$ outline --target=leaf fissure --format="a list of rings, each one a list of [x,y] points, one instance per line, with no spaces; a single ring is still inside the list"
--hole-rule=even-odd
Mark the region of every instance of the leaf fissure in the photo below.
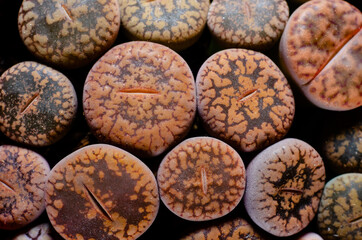
[[[361,222],[362,222],[362,216],[358,216],[358,217],[350,219],[348,222],[351,224],[357,224]]]
[[[121,89],[120,92],[122,93],[139,94],[160,94],[160,92],[156,90],[148,88],[123,88],[125,89]]]
[[[255,95],[258,90],[259,89],[253,89],[245,91],[244,91],[238,99],[238,101],[244,101],[250,98],[254,95]]]
[[[249,20],[251,17],[251,10],[250,5],[246,2],[244,2],[243,6],[245,13],[246,16]]]
[[[64,4],[61,4],[61,8],[63,9],[64,14],[68,20],[73,21],[73,18],[71,12],[68,7]]]
[[[103,206],[101,202],[85,184],[83,182],[83,185],[86,191],[87,196],[90,201],[99,212],[104,216],[111,221],[113,221],[113,220],[110,214]]]
[[[39,92],[35,93],[26,103],[22,108],[21,107],[20,114],[24,114],[30,107],[33,103],[34,104],[39,97]]]
[[[207,194],[208,187],[207,178],[207,174],[205,168],[201,168],[201,180],[202,190],[205,195]]]
[[[6,188],[14,192],[15,192],[15,190],[7,181],[0,179],[0,183]]]
[[[311,83],[320,73],[325,67],[338,53],[347,43],[350,40],[362,29],[362,26],[360,26],[360,27],[349,34],[346,38],[341,41],[328,57],[319,68],[310,80],[303,84],[303,86],[305,86]]]
[[[299,189],[293,188],[282,188],[278,191],[283,192],[287,192],[299,194],[303,194],[304,191]]]

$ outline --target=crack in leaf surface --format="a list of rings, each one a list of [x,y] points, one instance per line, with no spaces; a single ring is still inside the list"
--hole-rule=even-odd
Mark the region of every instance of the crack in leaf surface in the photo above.
[[[100,213],[108,219],[108,220],[113,221],[113,220],[110,214],[103,206],[101,202],[85,184],[83,182],[84,189],[86,190],[85,192],[88,197],[88,198],[93,205]]]

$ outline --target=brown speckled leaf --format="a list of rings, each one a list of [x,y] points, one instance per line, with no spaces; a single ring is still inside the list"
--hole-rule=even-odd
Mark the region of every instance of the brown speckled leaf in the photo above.
[[[47,214],[52,224],[59,234],[66,239],[75,239],[81,237],[85,239],[108,239],[112,240],[121,239],[135,239],[144,233],[153,222],[158,212],[159,202],[156,179],[148,167],[137,158],[125,151],[113,146],[104,144],[95,144],[77,150],[60,161],[51,171],[47,185],[45,198]]]
[[[18,229],[28,224],[38,218],[45,208],[44,199],[44,192],[46,183],[50,169],[47,161],[42,156],[31,150],[10,145],[2,145],[0,148],[0,229]]]
[[[196,137],[185,140],[169,152],[162,161],[159,167],[157,175],[161,198],[164,203],[173,213],[182,218],[193,221],[202,221],[214,219],[224,216],[233,210],[239,203],[244,193],[245,181],[245,170],[243,161],[236,151],[228,145],[221,141],[214,138],[206,137]]]
[[[307,226],[314,217],[316,213],[325,182],[325,169],[322,159],[316,150],[311,146],[305,142],[297,139],[287,138],[265,149],[254,158],[249,164],[247,168],[247,180],[244,201],[245,207],[252,220],[264,230],[276,236],[283,237],[290,236],[299,232]]]

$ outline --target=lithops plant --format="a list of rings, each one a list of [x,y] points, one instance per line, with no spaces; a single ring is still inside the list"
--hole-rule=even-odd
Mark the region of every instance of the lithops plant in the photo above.
[[[118,0],[50,0],[46,1],[38,0],[24,0],[20,8],[18,16],[18,27],[21,38],[28,50],[40,60],[48,64],[63,68],[78,68],[86,65],[98,58],[108,49],[109,49],[116,40],[120,26],[120,14]]]
[[[264,239],[258,232],[256,228],[252,226],[249,222],[242,218],[237,218],[204,228],[191,233],[186,236],[181,238],[181,240],[197,240],[216,239],[231,240],[244,239],[248,239],[263,240]]]
[[[183,50],[193,45],[200,37],[206,25],[207,18],[207,14],[209,7],[209,0],[190,0],[186,1],[166,0],[151,0],[147,1],[141,0],[119,0],[121,16],[121,28],[128,38],[132,40],[137,40],[150,41],[162,44],[171,48],[174,50],[179,51]]]
[[[151,171],[143,162],[126,151],[110,145],[102,144],[94,144],[82,148],[65,157],[52,168],[46,187],[45,201],[47,214],[56,231],[65,239],[105,239],[114,240],[125,239],[129,240],[138,238],[150,227],[157,215],[159,206],[159,198],[156,179]]]
[[[362,173],[347,173],[345,174],[339,175],[328,181],[324,189],[320,204],[318,211],[318,224],[319,232],[324,240],[341,239],[362,239],[362,220]]]
[[[272,145],[260,152],[249,164],[247,168],[247,180],[244,198],[245,209],[253,221],[260,227],[271,234],[280,237],[291,236],[298,233],[310,223],[316,214],[324,186],[325,182],[325,171],[324,164],[321,157],[315,149],[307,143],[298,139],[287,138]]]
[[[17,142],[33,146],[47,146],[53,144],[61,139],[70,129],[75,118],[77,111],[78,102],[76,93],[72,83],[64,74],[52,68],[36,62],[30,61],[24,61],[13,66],[3,73],[0,78],[0,130],[9,138]]]
[[[295,107],[293,94],[286,78],[274,62],[262,53],[250,50],[242,49],[227,49],[214,54],[206,60],[199,70],[196,80],[197,101],[198,113],[207,132],[212,136],[221,139],[238,150],[248,152],[259,150],[268,146],[283,138],[290,128],[294,117]]]
[[[192,221],[203,221],[217,219],[231,212],[239,203],[244,193],[245,183],[245,169],[243,161],[237,152],[231,147],[225,143],[217,139],[209,137],[193,137],[185,140],[170,151],[163,159],[159,167],[157,174],[157,178],[161,199],[169,210],[181,218]]]
[[[48,162],[40,155],[34,151],[16,146],[8,145],[2,145],[0,148],[0,229],[5,229],[10,230],[19,229],[27,225],[37,219],[43,212],[45,208],[44,192],[50,169]]]
[[[159,155],[183,139],[191,128],[196,112],[195,84],[192,72],[185,60],[178,54],[168,47],[156,43],[141,41],[132,41],[115,46],[102,57],[91,69],[84,84],[83,95],[83,103],[84,115],[94,135],[101,141],[113,144],[142,157],[151,157]]]
[[[305,3],[295,10],[289,19],[282,35],[279,47],[280,58],[284,69],[299,87],[309,101],[318,107],[325,109],[339,111],[349,110],[361,106],[362,102],[362,89],[361,85],[362,77],[362,33],[361,29],[362,23],[362,15],[360,10],[345,1],[339,0],[313,0]]]
[[[207,19],[207,25],[212,35],[220,46],[224,48],[229,48],[234,47],[251,49],[261,51],[270,49],[280,38],[289,16],[289,10],[287,2],[283,0],[213,0],[210,6]]]

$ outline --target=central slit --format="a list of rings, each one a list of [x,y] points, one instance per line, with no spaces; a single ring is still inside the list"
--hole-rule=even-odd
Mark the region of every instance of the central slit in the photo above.
[[[29,108],[36,100],[39,96],[39,93],[35,93],[27,102],[20,111],[20,114],[24,114]]]
[[[65,15],[68,20],[73,21],[73,18],[71,13],[69,9],[65,4],[61,4],[61,8],[62,8]]]
[[[250,5],[246,2],[244,2],[243,7],[243,8],[245,12],[246,17],[249,19],[251,16],[251,12]]]
[[[125,93],[142,94],[159,94],[161,93],[156,90],[148,88],[125,88],[120,90],[121,93]]]
[[[252,89],[250,90],[244,91],[240,97],[239,96],[238,101],[243,101],[247,100],[247,99],[252,97],[258,90],[259,89]]]
[[[86,191],[88,198],[97,210],[102,213],[103,217],[104,216],[111,221],[113,221],[112,217],[111,216],[108,212],[103,206],[101,203],[101,201],[91,192],[87,186],[83,183],[83,185]]]
[[[14,188],[7,182],[1,179],[0,178],[0,183],[6,188],[14,192],[15,192]]]
[[[207,180],[207,175],[206,171],[204,167],[202,167],[201,170],[201,180],[202,190],[205,195],[207,194],[208,187]]]
[[[278,191],[283,192],[287,192],[299,194],[303,194],[303,190],[292,188],[282,188]]]
[[[360,217],[353,218],[348,221],[350,224],[357,224],[361,222],[362,220],[362,216],[358,216]]]
[[[316,72],[312,78],[310,80],[303,84],[303,85],[307,85],[311,83],[319,74],[324,68],[337,54],[340,50],[340,49],[344,47],[348,41],[354,37],[362,28],[362,27],[360,27],[354,31],[350,34],[342,41],[341,42],[335,49],[332,53],[320,67]]]

